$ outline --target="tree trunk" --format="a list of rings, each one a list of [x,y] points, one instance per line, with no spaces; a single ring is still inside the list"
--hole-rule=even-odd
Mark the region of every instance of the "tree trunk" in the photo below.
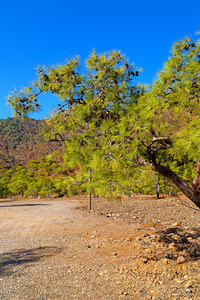
[[[160,174],[166,177],[172,181],[190,200],[199,208],[200,208],[200,196],[196,196],[192,188],[176,174],[168,168],[155,163],[153,164],[155,171],[156,171]]]
[[[160,188],[159,181],[159,177],[157,177],[156,188],[157,199],[161,198],[160,197]]]
[[[88,206],[88,211],[90,212],[92,209],[91,196],[91,189],[89,193]],[[90,170],[89,183],[91,183],[91,168]]]

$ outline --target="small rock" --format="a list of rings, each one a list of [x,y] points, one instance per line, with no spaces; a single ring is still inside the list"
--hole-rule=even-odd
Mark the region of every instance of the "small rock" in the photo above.
[[[162,258],[160,259],[163,263],[168,264],[169,263],[168,258]]]
[[[100,272],[99,275],[102,276],[105,274],[102,272]]]
[[[181,226],[181,223],[179,222],[177,222],[171,225],[172,227]]]
[[[168,247],[169,249],[173,249],[175,244],[176,243],[170,243]]]
[[[179,256],[177,259],[177,264],[181,264],[181,263],[185,262],[185,258],[183,256]]]
[[[143,257],[142,259],[141,257],[141,260],[143,263],[147,263],[148,262],[148,258],[147,257]]]
[[[182,284],[183,282],[184,281],[177,279],[179,278],[175,278],[174,280],[176,283],[177,284]]]
[[[191,293],[192,292],[190,288],[189,290],[189,288],[184,286],[183,289],[186,291],[184,292]]]
[[[131,239],[130,237],[126,239],[127,242],[131,242],[132,241],[132,237]]]
[[[147,237],[151,236],[147,233],[143,235],[143,237]]]
[[[144,250],[147,252],[145,253],[152,253],[152,251],[153,250],[149,249]]]
[[[185,287],[189,288],[193,286],[191,282],[187,282],[185,285]]]
[[[158,237],[155,235],[151,235],[151,239],[152,237],[153,239]]]
[[[128,292],[126,291],[122,292],[124,291],[120,291],[119,293],[120,295],[124,295],[127,296],[128,294]]]

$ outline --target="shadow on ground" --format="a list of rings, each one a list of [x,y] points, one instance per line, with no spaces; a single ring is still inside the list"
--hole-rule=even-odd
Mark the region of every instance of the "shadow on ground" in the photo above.
[[[191,231],[189,232],[186,231],[181,228],[177,227],[173,227],[158,232],[159,234],[158,242],[160,242],[164,244],[168,251],[166,252],[165,257],[170,259],[176,259],[178,254],[184,256],[187,261],[192,261],[200,259],[200,246],[199,242],[200,234],[200,228],[191,228]],[[169,250],[172,249],[172,251]]]
[[[0,276],[6,276],[10,275],[16,271],[16,267],[20,265],[24,265],[26,267],[32,263],[39,261],[45,258],[53,256],[59,254],[62,250],[61,248],[53,247],[37,247],[39,248],[27,249],[22,249],[1,254],[0,255]]]
[[[8,205],[0,205],[0,209],[2,206],[3,208],[8,207],[30,207],[34,206],[32,207],[37,206],[48,206],[51,204],[12,204]]]

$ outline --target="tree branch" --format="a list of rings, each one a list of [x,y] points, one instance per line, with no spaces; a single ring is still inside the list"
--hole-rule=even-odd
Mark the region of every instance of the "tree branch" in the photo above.
[[[150,163],[144,159],[142,158],[138,158],[137,161],[140,164],[144,166],[146,165],[150,165],[153,166],[155,171],[167,178],[177,186],[184,194],[187,197],[199,208],[200,208],[200,197],[196,196],[192,188],[175,173],[173,171],[166,167],[156,163],[155,159],[152,159],[152,163]]]
[[[193,202],[196,206],[200,208],[200,198],[195,196],[193,189],[174,172],[168,168],[158,164],[153,164],[155,171],[169,179]]]
[[[168,141],[171,139],[168,137],[156,137],[154,136],[151,142],[153,145],[154,142],[163,141]]]
[[[171,146],[170,145],[166,146],[159,146],[151,151],[155,154],[155,152],[157,152],[159,150],[165,150],[171,148]]]

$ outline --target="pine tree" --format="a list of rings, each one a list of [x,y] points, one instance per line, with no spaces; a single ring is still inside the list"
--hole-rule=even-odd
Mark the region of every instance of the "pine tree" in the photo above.
[[[62,141],[66,146],[65,160],[69,168],[78,170],[67,176],[66,181],[69,186],[90,191],[94,188],[96,192],[107,197],[113,196],[117,197],[130,191],[132,187],[136,186],[138,170],[143,166],[151,166],[154,170],[172,181],[193,202],[200,208],[200,198],[179,175],[185,176],[199,158],[199,140],[200,124],[199,120],[200,96],[200,41],[193,42],[190,38],[185,38],[174,44],[171,55],[166,62],[163,70],[159,72],[157,78],[151,87],[133,84],[133,78],[139,75],[140,70],[134,67],[120,52],[114,51],[99,55],[94,51],[86,61],[86,72],[80,73],[79,58],[69,59],[65,65],[48,68],[38,68],[38,79],[29,87],[19,92],[15,91],[8,99],[17,114],[27,115],[28,113],[39,109],[38,96],[43,92],[51,92],[56,94],[63,102],[46,121],[47,125],[45,133],[48,138],[55,141]],[[92,184],[87,182],[91,172],[92,178]]]
[[[9,184],[8,182],[8,187],[11,193],[16,194],[21,194],[22,197],[24,197],[24,194],[26,190],[28,185],[29,179],[27,175],[27,170],[23,167],[20,166],[16,168],[14,173],[11,178]]]

